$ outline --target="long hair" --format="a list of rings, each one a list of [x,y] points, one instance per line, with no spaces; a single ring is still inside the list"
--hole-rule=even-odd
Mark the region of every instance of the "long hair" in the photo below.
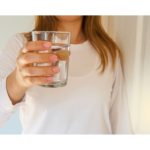
[[[100,64],[101,72],[105,72],[104,71],[108,65],[109,61],[112,65],[113,69],[114,69],[117,56],[117,54],[120,58],[120,59],[122,63],[122,58],[121,53],[118,47],[114,41],[112,39],[105,31],[102,25],[101,20],[101,16],[83,16],[82,25],[82,30],[85,37],[91,44],[97,52],[100,58]],[[57,30],[57,26],[58,20],[55,16],[36,16],[35,21],[35,26],[34,30],[39,31],[44,31]],[[31,31],[30,33],[26,33],[25,35],[29,42],[30,40],[31,42]]]

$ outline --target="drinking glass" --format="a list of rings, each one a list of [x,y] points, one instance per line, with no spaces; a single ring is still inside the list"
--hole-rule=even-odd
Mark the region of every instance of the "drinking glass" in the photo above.
[[[40,40],[45,41],[50,41],[52,45],[50,49],[46,50],[39,50],[38,53],[51,53],[56,54],[59,60],[55,64],[43,63],[34,63],[34,66],[56,66],[56,65],[58,66],[60,70],[59,73],[58,73],[53,76],[53,80],[51,83],[42,85],[42,86],[47,87],[62,87],[66,85],[67,84],[68,76],[69,59],[70,51],[70,32],[52,31],[32,31],[32,41],[36,41]]]

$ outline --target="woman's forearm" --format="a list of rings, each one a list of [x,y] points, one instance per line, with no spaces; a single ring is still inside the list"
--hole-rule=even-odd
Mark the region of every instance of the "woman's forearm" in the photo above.
[[[9,96],[12,103],[14,105],[17,103],[21,102],[21,101],[24,96],[27,89],[28,88],[23,87],[18,81],[16,78],[16,72],[14,71],[7,77],[6,82],[6,87],[8,95]]]

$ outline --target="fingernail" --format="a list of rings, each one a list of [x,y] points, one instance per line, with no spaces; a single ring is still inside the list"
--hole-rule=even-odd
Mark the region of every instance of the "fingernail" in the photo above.
[[[52,77],[48,77],[47,79],[48,81],[52,81]]]
[[[48,48],[52,45],[51,44],[50,42],[47,42],[43,44],[44,46],[44,47]]]
[[[50,61],[53,62],[57,62],[58,60],[58,59],[56,55],[51,55],[50,57]]]
[[[53,69],[52,69],[54,73],[57,73],[61,70],[57,67],[53,67]]]

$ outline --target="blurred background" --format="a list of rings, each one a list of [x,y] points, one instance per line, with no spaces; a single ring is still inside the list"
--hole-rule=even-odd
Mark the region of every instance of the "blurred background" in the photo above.
[[[149,68],[150,60],[150,17],[148,16],[112,16],[110,17],[104,17],[105,25],[107,31],[111,36],[117,43],[121,49],[124,55],[125,65],[125,74],[127,86],[128,99],[130,108],[132,122],[133,124],[133,128],[136,134],[150,134],[150,66]]]
[[[128,101],[129,103],[131,115],[131,119],[133,126],[134,132],[137,134],[150,134],[150,66],[149,68],[150,60],[150,17],[148,16],[103,16],[103,21],[104,27],[106,31],[117,43],[121,49],[124,55],[125,65],[125,74],[127,86]],[[32,30],[34,25],[34,16],[0,16],[0,50],[5,46],[9,38],[15,34],[19,32],[26,32]],[[18,110],[5,125],[4,127],[0,128],[0,134],[17,134],[21,133],[21,126],[19,121]]]

